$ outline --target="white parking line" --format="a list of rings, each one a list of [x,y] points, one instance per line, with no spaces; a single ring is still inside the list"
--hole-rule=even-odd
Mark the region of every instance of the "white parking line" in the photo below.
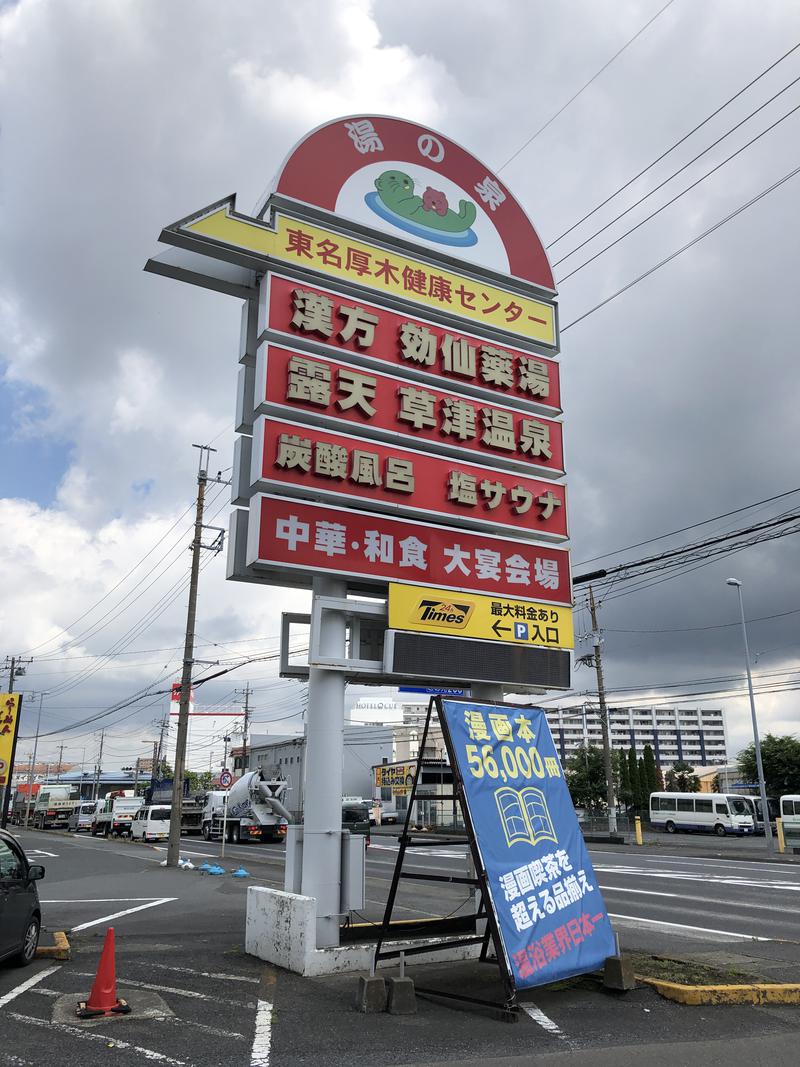
[[[30,978],[20,984],[0,998],[0,1008],[13,1001],[17,997],[40,982],[45,978],[54,973],[60,969],[60,965],[56,965],[42,971]]]
[[[44,1029],[60,1031],[88,1041],[101,1042],[107,1046],[112,1045],[116,1049],[128,1049],[150,1060],[179,1067],[187,1067],[186,1061],[173,1058],[153,1050],[132,1044],[121,1039],[116,1035],[104,1035],[94,1031],[90,1031],[66,1024],[28,1016],[9,1011],[8,1016],[28,1025],[37,1026]]]
[[[272,1002],[264,1000],[258,1000],[255,1024],[255,1031],[250,1060],[250,1067],[269,1067],[271,1042]]]
[[[88,898],[66,899],[40,899],[40,903],[55,904],[101,903],[115,903],[145,901],[155,901],[162,898],[144,897],[137,897],[135,898]]]
[[[669,928],[716,935],[735,940],[767,942],[777,940],[772,938],[738,933],[716,929],[706,928],[634,916],[612,913],[608,913],[609,917],[636,923],[665,927]]]
[[[549,1033],[563,1040],[567,1040],[566,1036],[555,1022],[535,1005],[530,1003],[520,1002],[520,1006],[532,1020]]]
[[[117,976],[118,984],[122,987],[133,987],[151,990],[161,993],[168,993],[201,1000],[219,1002],[219,995],[211,995],[191,990],[130,979]],[[245,1002],[232,999],[226,996],[226,1003],[232,1005],[243,1008],[252,1007],[253,1001]],[[70,972],[78,977],[95,978],[95,974],[91,972]]]
[[[163,904],[177,900],[177,897],[169,897],[154,899],[149,903],[144,904],[107,915],[102,917],[76,926],[69,931],[73,933],[98,925],[105,922],[109,922],[118,918]]]
[[[244,982],[254,984],[259,984],[259,979],[254,977],[235,975],[224,973],[209,972],[194,970],[190,968],[164,964],[150,961],[149,966],[164,969],[181,973],[185,973],[207,978],[223,980]]]

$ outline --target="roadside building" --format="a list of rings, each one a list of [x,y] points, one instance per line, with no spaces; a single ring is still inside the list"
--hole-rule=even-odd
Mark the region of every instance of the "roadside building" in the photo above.
[[[680,761],[704,768],[722,766],[728,763],[725,717],[723,708],[650,706],[646,707],[611,707],[608,711],[612,749],[628,751],[632,747],[641,756],[645,745],[651,745],[658,766],[665,770]],[[586,705],[546,708],[546,714],[562,764],[582,746],[602,747],[602,731],[598,708]]]
[[[343,784],[342,790],[343,796],[354,796],[369,799],[373,793],[373,766],[393,760],[394,736],[392,727],[363,724],[353,724],[344,726]],[[274,735],[249,746],[248,770],[260,769],[267,778],[273,775],[284,777],[289,783],[286,805],[294,813],[302,813],[305,781],[305,737],[301,735]]]

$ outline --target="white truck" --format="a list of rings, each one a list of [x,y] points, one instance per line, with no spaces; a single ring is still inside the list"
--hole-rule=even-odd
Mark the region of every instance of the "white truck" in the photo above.
[[[109,793],[103,806],[99,809],[94,819],[91,830],[92,836],[130,835],[132,820],[144,803],[143,798],[134,796],[132,790],[123,790]]]
[[[202,833],[205,840],[222,837],[224,822],[227,841],[258,840],[278,841],[284,837],[286,824],[294,820],[284,804],[289,782],[279,777],[266,779],[260,770],[246,773],[236,780],[228,791],[214,791],[207,793],[202,822]],[[224,808],[227,795],[227,814]]]
[[[32,815],[32,824],[34,829],[66,828],[76,800],[73,796],[71,787],[63,785],[45,785],[41,786],[37,795]]]

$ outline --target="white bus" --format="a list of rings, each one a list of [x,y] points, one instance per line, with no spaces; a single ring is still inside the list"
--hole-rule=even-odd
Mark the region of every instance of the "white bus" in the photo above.
[[[754,823],[749,806],[744,797],[728,794],[659,792],[650,795],[650,821],[653,826],[662,826],[667,833],[673,833],[679,830],[713,832],[720,836],[728,834],[753,834]]]
[[[784,833],[793,836],[800,835],[800,794],[784,795],[780,797],[780,815],[782,822]]]

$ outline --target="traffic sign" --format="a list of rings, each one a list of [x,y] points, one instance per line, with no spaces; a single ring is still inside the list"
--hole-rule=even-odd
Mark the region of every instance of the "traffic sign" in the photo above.
[[[393,629],[555,648],[574,648],[572,608],[495,596],[392,583],[389,587],[389,627]]]
[[[219,778],[220,786],[225,789],[229,788],[231,786],[233,779],[232,775],[230,771],[226,769],[221,772]]]

